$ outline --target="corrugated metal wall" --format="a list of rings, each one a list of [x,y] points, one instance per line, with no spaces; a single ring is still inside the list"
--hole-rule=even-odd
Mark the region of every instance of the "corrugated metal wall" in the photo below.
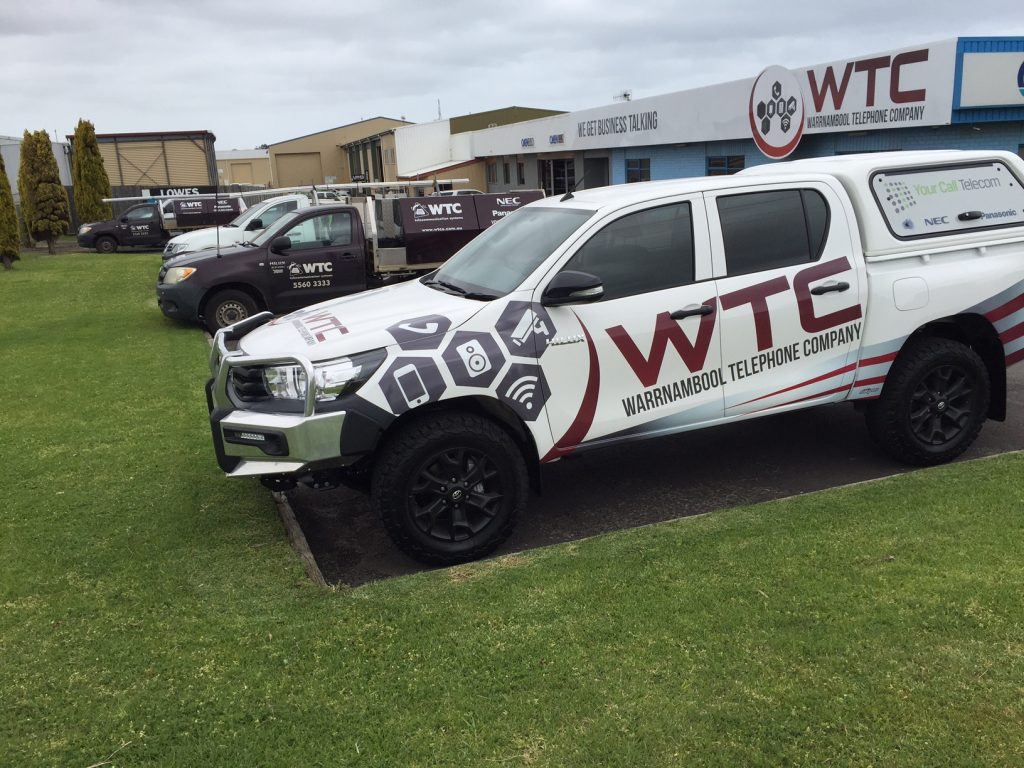
[[[214,185],[218,179],[211,177],[212,145],[197,138],[176,138],[145,140],[124,139],[100,140],[99,146],[110,181],[116,186]]]

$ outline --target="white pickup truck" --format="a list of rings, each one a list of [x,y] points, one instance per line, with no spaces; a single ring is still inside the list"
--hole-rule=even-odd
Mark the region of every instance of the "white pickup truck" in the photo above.
[[[550,198],[526,206],[486,230],[437,270],[418,280],[319,304],[277,319],[267,312],[217,332],[207,390],[215,446],[220,467],[231,476],[259,476],[270,489],[345,484],[366,488],[396,544],[414,557],[433,563],[455,563],[488,554],[508,536],[543,464],[580,450],[840,401],[853,401],[866,411],[869,433],[884,451],[908,464],[925,465],[951,460],[972,444],[986,420],[1006,418],[1006,368],[1024,358],[1024,163],[1006,152],[931,152],[864,155],[779,163],[734,175],[615,186]]]
[[[225,248],[255,239],[268,227],[287,213],[314,205],[309,196],[304,194],[292,194],[274,197],[250,207],[225,226],[204,228],[192,231],[173,237],[166,243],[163,254],[163,261],[189,253],[217,247]],[[320,204],[337,201],[336,195],[333,200],[325,197]]]

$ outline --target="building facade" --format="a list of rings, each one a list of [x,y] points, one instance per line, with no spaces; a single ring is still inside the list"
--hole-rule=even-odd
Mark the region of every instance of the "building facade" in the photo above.
[[[1002,149],[1020,153],[1024,144],[1024,38],[957,38],[792,70],[770,65],[757,77],[471,132],[467,152],[485,162],[487,191],[540,187],[552,195],[570,190],[639,181],[732,173],[747,167],[780,160],[863,152],[927,149]]]
[[[20,167],[20,158],[22,137],[6,136],[0,136],[0,154],[3,158],[6,174],[13,194],[15,205],[20,205],[20,197],[18,189],[18,174]],[[59,175],[62,185],[70,192],[72,185],[70,166],[70,144],[63,142],[52,142],[52,148],[58,167]]]
[[[285,187],[316,184],[347,183],[353,181],[352,158],[349,147],[369,137],[378,137],[390,129],[410,124],[406,121],[382,117],[369,119],[269,145],[269,155],[274,186]],[[367,166],[374,170],[377,163],[383,166],[383,149],[379,141],[363,155],[366,165],[357,166],[356,175],[362,174]]]
[[[269,151],[264,148],[254,150],[229,150],[216,152],[216,159],[218,179],[221,186],[242,185],[250,185],[266,187],[273,187],[273,181],[269,156]]]
[[[405,127],[394,131],[397,171],[397,179],[414,181],[433,180],[440,183],[452,179],[468,179],[456,186],[482,190],[486,189],[489,183],[490,166],[496,162],[476,157],[473,150],[473,132],[565,114],[561,111],[526,107],[512,106]]]
[[[218,184],[214,145],[217,137],[212,133],[204,130],[145,133],[112,133],[95,135],[110,183],[115,188],[143,188],[206,187]]]

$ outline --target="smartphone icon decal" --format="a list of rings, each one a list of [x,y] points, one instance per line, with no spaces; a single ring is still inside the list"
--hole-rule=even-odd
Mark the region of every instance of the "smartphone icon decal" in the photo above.
[[[428,401],[429,396],[422,378],[419,372],[413,364],[408,364],[395,370],[394,378],[407,405],[411,408],[422,404]]]

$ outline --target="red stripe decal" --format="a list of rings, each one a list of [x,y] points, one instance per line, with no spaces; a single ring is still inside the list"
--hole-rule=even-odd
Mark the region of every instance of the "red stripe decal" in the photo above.
[[[1024,359],[1024,349],[1021,349],[1009,354],[1005,358],[1006,366],[1008,367]]]
[[[836,370],[819,376],[803,382],[732,406],[729,408],[734,408],[771,397],[825,380],[855,370],[856,364],[850,364]],[[847,389],[850,387],[844,387],[843,389]]]
[[[849,392],[852,388],[852,386],[843,386],[807,396],[755,411],[749,413],[756,413],[810,400],[842,392]]]
[[[986,313],[984,316],[992,322],[995,322],[1021,309],[1024,309],[1024,295],[1019,295],[1008,302]]]
[[[865,367],[895,360],[899,352],[893,352],[891,353],[871,358],[862,359],[858,362],[859,367]]]
[[[855,381],[853,388],[870,385],[882,383],[885,381],[886,377],[885,375],[877,377]]]
[[[600,372],[598,355],[591,336],[587,328],[577,316],[578,320],[586,338],[589,352],[589,373],[584,395],[579,412],[565,433],[541,460],[541,464],[570,453],[583,440],[593,423],[596,413],[600,383]]]
[[[1024,336],[1024,322],[1011,327],[999,334],[999,339],[1004,345],[1023,336]]]

